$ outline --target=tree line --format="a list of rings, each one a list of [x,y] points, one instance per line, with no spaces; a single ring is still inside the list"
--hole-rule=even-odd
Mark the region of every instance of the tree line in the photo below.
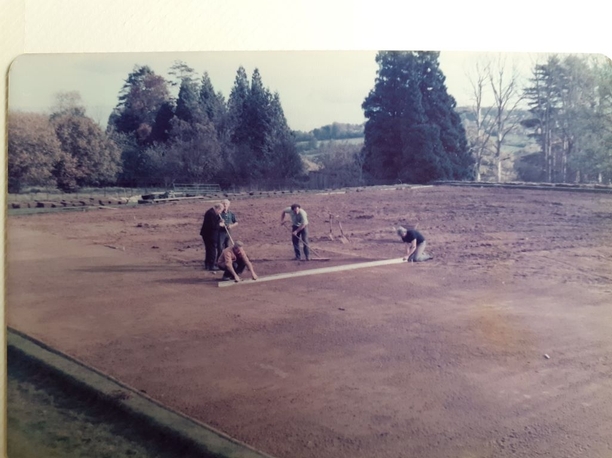
[[[562,182],[590,182],[610,183],[612,179],[612,61],[571,55],[562,58],[553,54],[543,63],[535,64],[529,84],[524,91],[524,97],[528,103],[530,116],[522,121],[522,125],[527,128],[540,147],[540,151],[525,158],[523,175],[531,181]]]
[[[546,182],[592,182],[609,183],[612,179],[612,61],[597,56],[551,55],[545,61],[534,64],[528,81],[522,82],[516,69],[504,56],[498,59],[478,62],[470,76],[473,104],[464,114],[469,143],[475,158],[475,178],[478,182],[483,174],[500,182],[512,175],[523,181]],[[536,146],[508,153],[508,138],[510,134],[525,138]],[[494,103],[487,105],[483,102],[486,95],[491,95]]]
[[[445,78],[438,65],[439,52],[385,52],[377,53],[378,68],[375,86],[362,104],[366,118],[364,151],[354,153],[348,167],[362,163],[364,168],[358,173],[371,182],[425,182],[433,180],[480,180],[483,174],[499,182],[514,176],[521,180],[539,182],[612,182],[612,60],[600,56],[552,55],[543,62],[534,64],[527,82],[522,81],[519,73],[504,54],[493,60],[478,62],[470,75],[473,105],[460,116],[454,98],[446,92]],[[515,149],[510,143],[510,136],[527,137],[525,143],[533,142],[535,147]]]
[[[86,186],[166,186],[180,182],[219,183],[223,187],[279,184],[305,184],[304,166],[295,143],[363,135],[364,145],[328,143],[319,156],[320,173],[332,172],[343,185],[387,183],[424,183],[436,180],[480,180],[484,168],[492,166],[497,181],[503,181],[509,158],[515,173],[524,181],[591,181],[610,182],[612,178],[612,65],[607,61],[575,56],[553,57],[534,66],[528,85],[521,86],[517,73],[500,61],[477,67],[472,82],[474,103],[467,124],[462,121],[455,99],[447,92],[445,76],[439,66],[439,52],[381,51],[375,56],[378,67],[373,87],[361,104],[366,120],[364,126],[334,123],[308,133],[291,131],[284,116],[279,94],[266,88],[257,68],[249,79],[244,68],[239,67],[228,99],[215,90],[207,73],[199,75],[184,62],[175,62],[165,79],[146,66],[138,66],[127,76],[105,130],[88,117],[78,93],[59,94],[50,115],[18,112],[9,112],[9,191],[15,192],[25,185],[52,184],[67,192]],[[529,133],[539,149],[513,158],[504,150],[510,134],[519,130]],[[493,94],[493,104],[484,105],[485,91]],[[171,96],[173,86],[179,91],[176,97]]]
[[[200,78],[185,62],[176,62],[169,71],[172,78],[163,78],[147,66],[136,66],[128,76],[118,96],[118,102],[109,118],[106,130],[102,130],[87,114],[78,93],[58,94],[58,100],[50,115],[16,112],[9,113],[9,190],[16,193],[23,185],[52,185],[69,192],[84,186],[168,186],[174,183],[218,183],[225,187],[284,182],[303,179],[303,164],[295,146],[294,136],[285,118],[279,95],[265,87],[258,69],[254,69],[250,82],[243,66],[239,68],[228,100],[215,90],[206,71]],[[178,97],[171,97],[171,88],[178,85]]]

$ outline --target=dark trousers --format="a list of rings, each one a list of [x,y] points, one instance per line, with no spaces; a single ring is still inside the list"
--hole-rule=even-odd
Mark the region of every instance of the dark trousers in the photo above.
[[[214,267],[219,255],[218,236],[216,234],[209,236],[202,236],[205,248],[205,269],[211,269]]]
[[[218,243],[218,247],[219,251],[221,251],[229,246],[230,242],[230,239],[227,231],[222,229],[219,233],[218,239],[219,239]]]
[[[414,253],[409,257],[408,261],[419,262],[426,261],[433,258],[425,252],[426,245],[426,241],[421,242],[423,243],[418,244],[416,249]]]
[[[296,259],[301,259],[300,248],[300,238],[302,241],[304,246],[303,247],[304,255],[306,260],[310,259],[309,258],[308,237],[308,231],[307,227],[300,231],[297,236],[292,235],[292,241],[295,255]],[[292,232],[295,232],[299,226],[292,226]]]
[[[245,261],[240,258],[237,259],[237,260],[232,263],[235,273],[239,275],[243,272],[246,266]],[[226,268],[223,276],[227,278],[233,278],[233,274]]]

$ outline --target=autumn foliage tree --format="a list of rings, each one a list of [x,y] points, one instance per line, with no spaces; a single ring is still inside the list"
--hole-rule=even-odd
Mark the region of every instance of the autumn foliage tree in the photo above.
[[[19,192],[24,186],[33,185],[55,185],[54,167],[63,156],[60,143],[50,122],[48,116],[36,113],[14,112],[9,112],[8,119],[8,192]]]
[[[170,95],[169,84],[162,76],[156,74],[150,67],[137,65],[126,79],[118,97],[118,103],[109,117],[107,131],[120,146],[122,151],[123,170],[119,177],[119,183],[123,185],[135,186],[148,183],[151,173],[151,168],[146,151],[154,142],[167,140],[169,135],[169,123],[174,111],[174,106]]]
[[[11,192],[18,192],[23,185],[39,185],[56,186],[62,190],[70,192],[84,186],[100,186],[114,184],[121,167],[121,152],[113,140],[103,131],[99,125],[86,115],[86,110],[77,91],[65,93],[57,93],[51,116],[41,114],[14,112],[9,115],[9,187]]]
[[[118,102],[109,119],[109,127],[120,133],[134,134],[139,143],[147,143],[158,112],[162,105],[170,100],[170,96],[167,81],[162,77],[156,74],[147,66],[136,66],[128,76],[119,94]]]
[[[63,178],[57,184],[65,190],[72,190],[76,187],[89,186],[100,186],[114,184],[121,169],[121,152],[112,139],[89,117],[66,113],[53,118],[52,123],[63,152],[70,156],[73,160],[60,165],[60,169],[56,173]],[[71,175],[73,180],[68,179]]]

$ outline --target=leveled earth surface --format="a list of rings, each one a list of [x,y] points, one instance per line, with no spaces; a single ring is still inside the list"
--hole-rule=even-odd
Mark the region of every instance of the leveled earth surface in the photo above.
[[[66,353],[166,405],[278,458],[461,457],[611,457],[612,449],[612,194],[543,190],[438,186],[353,190],[336,193],[280,193],[231,201],[239,222],[232,235],[244,242],[259,277],[401,257],[406,251],[393,229],[398,225],[414,225],[425,235],[433,260],[423,263],[401,263],[218,288],[220,274],[202,270],[203,246],[198,234],[203,214],[213,203],[200,200],[7,217],[7,325]],[[310,243],[320,260],[294,262],[288,229],[279,225],[282,208],[298,201],[310,216]],[[339,220],[349,243],[341,242]]]

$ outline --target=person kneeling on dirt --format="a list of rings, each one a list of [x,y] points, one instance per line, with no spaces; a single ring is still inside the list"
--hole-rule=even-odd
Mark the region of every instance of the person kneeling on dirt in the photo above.
[[[240,275],[244,270],[246,266],[251,274],[253,280],[257,280],[257,276],[247,255],[242,242],[236,241],[234,245],[223,250],[218,260],[217,265],[224,270],[222,281],[228,281],[233,279],[237,282],[241,281]]]
[[[403,242],[408,244],[407,248],[406,257],[403,258],[404,261],[413,262],[422,262],[433,258],[433,257],[425,253],[426,241],[424,236],[419,232],[414,229],[407,229],[403,227],[399,227],[396,232],[401,238]]]

